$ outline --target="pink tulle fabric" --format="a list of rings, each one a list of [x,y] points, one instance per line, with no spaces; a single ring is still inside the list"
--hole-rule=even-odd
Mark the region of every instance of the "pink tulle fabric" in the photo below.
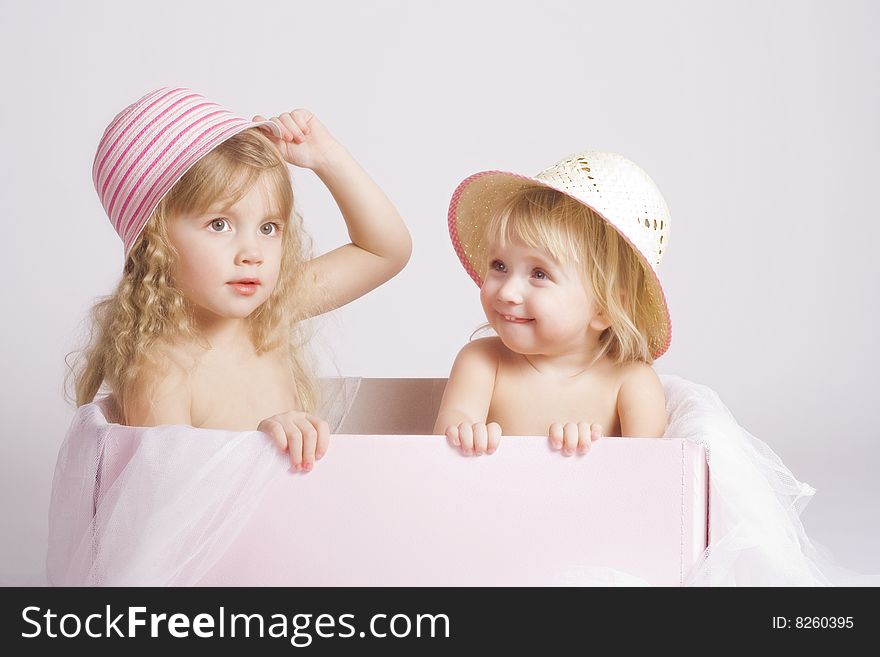
[[[284,461],[278,449],[260,432],[231,432],[170,425],[144,429],[125,427],[106,421],[107,402],[87,404],[78,410],[59,454],[50,506],[50,533],[46,575],[50,585],[154,586],[195,584],[232,540],[272,478],[284,473]]]
[[[197,429],[189,426],[125,427],[112,422],[112,405],[106,400],[79,407],[58,456],[50,508],[50,538],[46,574],[51,585],[154,586],[184,586],[198,583],[229,547],[262,499],[262,495],[276,477],[287,475],[289,462],[263,433]],[[706,446],[710,469],[710,544],[687,577],[686,584],[701,586],[766,585],[777,586],[880,585],[880,577],[862,576],[839,567],[806,535],[799,515],[815,490],[796,479],[769,447],[742,429],[712,389],[672,376],[662,376],[670,418],[667,437],[683,438]],[[340,426],[355,394],[356,384],[336,394],[331,428]],[[636,577],[619,572],[615,577],[595,583],[632,585],[640,583]]]
[[[113,422],[114,402],[109,396],[78,408],[58,455],[49,510],[49,542],[47,558],[47,582],[54,586],[190,586],[199,582],[236,537],[274,478],[289,474],[289,459],[261,431],[236,432],[171,425],[146,428],[124,426]],[[341,424],[356,394],[359,378],[325,380],[322,385],[323,406],[320,413],[335,431]]]

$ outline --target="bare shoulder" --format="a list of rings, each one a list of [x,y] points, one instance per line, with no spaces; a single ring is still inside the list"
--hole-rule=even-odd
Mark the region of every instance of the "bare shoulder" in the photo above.
[[[164,346],[159,348],[153,358],[142,366],[125,402],[124,416],[125,424],[132,426],[156,426],[164,424],[191,424],[191,408],[193,393],[193,377],[199,363],[194,350],[180,346]]]
[[[470,363],[496,366],[505,354],[506,348],[498,337],[487,337],[470,341],[460,350],[457,360],[465,361]]]
[[[632,392],[656,390],[662,391],[662,385],[656,372],[652,366],[643,362],[629,362],[617,366],[617,374],[618,374],[621,392],[625,389]]]

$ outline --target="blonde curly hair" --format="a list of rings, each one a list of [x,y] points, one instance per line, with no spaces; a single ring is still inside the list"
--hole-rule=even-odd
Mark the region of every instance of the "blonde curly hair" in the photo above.
[[[125,423],[126,403],[141,372],[161,363],[161,348],[184,338],[205,347],[209,346],[195,324],[192,308],[183,293],[175,285],[173,271],[177,255],[167,235],[168,219],[179,214],[205,211],[218,199],[229,199],[232,204],[241,199],[258,179],[267,180],[278,216],[288,217],[282,235],[282,260],[277,284],[268,300],[247,318],[251,341],[259,354],[281,347],[287,340],[290,370],[303,411],[314,410],[318,403],[318,389],[305,350],[309,338],[300,320],[311,315],[310,309],[299,306],[306,264],[312,248],[295,207],[288,167],[273,144],[259,129],[248,129],[228,139],[192,166],[160,202],[126,260],[121,280],[112,294],[97,301],[90,313],[91,332],[84,348],[68,354],[64,396],[78,407],[90,403],[102,388],[113,395],[120,420]],[[68,357],[78,354],[72,366]]]

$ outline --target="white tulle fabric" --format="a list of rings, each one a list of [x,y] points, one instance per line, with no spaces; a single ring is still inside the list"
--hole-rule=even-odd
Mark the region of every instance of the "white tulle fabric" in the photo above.
[[[686,579],[685,584],[695,586],[781,586],[880,585],[880,577],[862,575],[837,566],[826,549],[810,540],[799,517],[815,490],[795,477],[769,446],[743,429],[712,389],[675,376],[663,375],[662,379],[670,420],[665,436],[687,439],[705,446],[710,470],[710,528],[709,545]]]
[[[236,432],[171,425],[148,428],[125,427],[112,422],[112,401],[106,399],[79,407],[60,450],[55,470],[49,515],[50,525],[47,561],[47,582],[57,586],[184,586],[196,584],[226,550],[249,517],[271,480],[288,472],[290,462],[264,434],[256,431]],[[361,379],[349,378],[322,382],[323,404],[319,414],[327,420],[332,432],[339,428],[353,401]]]
[[[190,585],[198,583],[222,555],[248,519],[271,480],[287,472],[288,461],[265,436],[257,432],[231,432],[170,425],[139,430],[112,423],[106,403],[97,402],[79,408],[59,453],[52,492],[47,577],[51,585]],[[713,390],[674,376],[662,376],[670,419],[667,436],[691,440],[706,446],[710,469],[710,542],[684,583],[697,586],[764,585],[880,585],[879,577],[865,577],[838,567],[808,538],[798,515],[815,490],[795,478],[771,449],[741,428]],[[331,386],[323,412],[333,431],[341,425],[356,394],[359,379],[343,379]],[[598,585],[637,585],[646,583],[626,573],[591,571],[586,580]],[[585,584],[585,572],[560,577]]]

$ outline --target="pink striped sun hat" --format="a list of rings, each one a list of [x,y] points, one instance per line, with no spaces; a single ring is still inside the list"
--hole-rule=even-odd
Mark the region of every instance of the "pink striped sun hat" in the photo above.
[[[164,87],[150,92],[117,114],[106,129],[100,141],[93,164],[93,181],[100,200],[114,228],[123,242],[127,257],[153,212],[163,197],[192,166],[214,148],[237,133],[253,127],[268,126],[280,138],[280,129],[272,121],[252,122],[235,115],[223,107],[186,88]]]
[[[465,179],[453,193],[448,213],[448,226],[454,249],[469,276],[480,286],[488,266],[487,257],[488,239],[484,227],[510,197],[524,188],[541,187],[553,189],[586,206],[615,229],[636,254],[646,273],[642,301],[648,309],[647,339],[652,356],[656,359],[666,352],[671,342],[671,319],[665,295],[657,270],[668,243],[670,224],[669,209],[657,186],[643,170],[631,161],[618,154],[598,151],[584,151],[572,155],[545,169],[533,177],[511,172],[495,170],[479,172]]]

